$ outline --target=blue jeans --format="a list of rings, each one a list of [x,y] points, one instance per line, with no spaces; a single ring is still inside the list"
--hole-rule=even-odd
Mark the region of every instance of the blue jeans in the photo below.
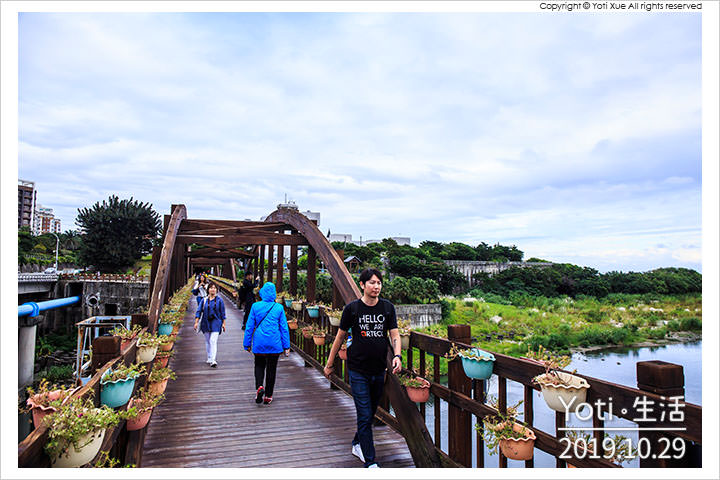
[[[366,467],[375,463],[375,450],[373,441],[372,426],[374,416],[383,392],[385,376],[384,372],[377,375],[369,375],[349,370],[349,377],[353,399],[355,403],[357,415],[357,430],[352,443],[354,445],[359,443],[363,453]]]

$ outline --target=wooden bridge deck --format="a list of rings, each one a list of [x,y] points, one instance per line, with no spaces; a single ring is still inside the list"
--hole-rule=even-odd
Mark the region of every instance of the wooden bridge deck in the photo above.
[[[205,362],[204,338],[193,331],[193,319],[196,303],[192,299],[169,366],[177,373],[177,380],[169,382],[166,391],[167,400],[155,409],[145,438],[141,467],[363,467],[362,463],[350,453],[356,418],[352,398],[340,391],[330,389],[328,381],[314,369],[304,367],[304,363],[296,353],[280,359],[273,400],[270,405],[259,405],[254,402],[253,356],[242,349],[243,330],[241,330],[242,315],[226,297],[227,330],[218,340],[218,369],[210,368]],[[374,427],[377,460],[382,467],[413,467],[413,462],[404,439],[388,426]]]

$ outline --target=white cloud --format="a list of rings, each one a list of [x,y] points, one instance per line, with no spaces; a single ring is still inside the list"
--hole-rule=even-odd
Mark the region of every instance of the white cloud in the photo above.
[[[420,240],[512,243],[533,256],[571,257],[586,264],[610,265],[610,253],[626,247],[648,268],[674,262],[698,265],[699,249],[679,246],[700,244],[700,79],[699,20],[692,16],[618,16],[566,17],[529,14],[217,15],[167,14],[22,14],[20,25],[20,177],[38,181],[40,203],[55,206],[66,227],[72,224],[76,210],[115,193],[151,202],[164,214],[172,203],[185,203],[192,218],[257,218],[272,211],[286,193],[303,208],[322,212],[322,227],[375,238],[402,234]],[[669,245],[665,250],[649,247],[661,243]]]

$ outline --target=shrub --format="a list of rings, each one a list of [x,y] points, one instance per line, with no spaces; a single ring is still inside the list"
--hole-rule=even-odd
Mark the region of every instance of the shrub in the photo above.
[[[681,320],[681,329],[687,331],[702,330],[702,322],[700,318],[694,317],[686,318]]]

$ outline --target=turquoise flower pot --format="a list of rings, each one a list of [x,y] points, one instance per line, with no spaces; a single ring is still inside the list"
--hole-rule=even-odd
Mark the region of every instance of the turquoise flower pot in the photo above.
[[[319,314],[319,307],[315,306],[316,307],[307,307],[307,311],[310,318],[318,318]]]
[[[128,402],[133,392],[137,376],[130,378],[122,379],[110,382],[105,382],[101,379],[101,394],[100,396],[101,404],[114,408],[124,405]]]
[[[285,299],[284,300],[285,306],[288,308],[290,308],[292,304],[292,299],[287,298]]]
[[[158,335],[170,335],[172,332],[173,328],[173,324],[171,323],[160,323],[158,327]]]
[[[470,378],[484,380],[489,379],[492,374],[495,359],[494,355],[476,348],[471,349],[471,351],[475,355],[467,357],[461,354],[460,355],[465,374]]]

